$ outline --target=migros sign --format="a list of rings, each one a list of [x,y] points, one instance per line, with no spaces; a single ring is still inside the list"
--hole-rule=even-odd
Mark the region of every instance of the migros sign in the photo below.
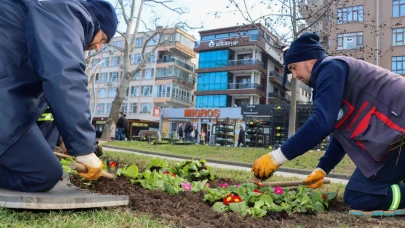
[[[185,109],[184,112],[184,117],[203,117],[207,118],[208,117],[214,117],[216,118],[220,116],[220,110],[218,109]]]

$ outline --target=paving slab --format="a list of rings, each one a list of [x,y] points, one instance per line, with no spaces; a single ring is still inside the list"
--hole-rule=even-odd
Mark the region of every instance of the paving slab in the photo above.
[[[58,182],[53,189],[47,192],[31,193],[21,192],[3,189],[0,188],[0,207],[19,209],[48,210],[73,209],[109,207],[116,206],[124,206],[129,204],[129,197],[126,195],[105,195],[93,193],[82,190],[70,183],[69,179],[64,176],[63,180]]]

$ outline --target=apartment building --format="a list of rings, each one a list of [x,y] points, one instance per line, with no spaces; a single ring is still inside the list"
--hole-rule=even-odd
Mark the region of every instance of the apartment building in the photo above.
[[[236,107],[251,104],[289,103],[290,91],[292,82],[288,81],[285,89],[282,88],[283,69],[282,60],[282,53],[279,47],[280,45],[277,38],[270,33],[265,27],[260,24],[249,25],[230,27],[203,31],[199,31],[201,39],[198,46],[193,50],[199,53],[198,75],[196,91],[194,93],[196,100],[195,104],[196,108],[215,108]],[[302,97],[300,90],[296,92],[299,98],[309,96],[307,91]]]
[[[405,74],[405,25],[403,21],[405,18],[405,0],[353,0],[347,1],[343,0],[339,0],[331,6],[329,14],[325,15],[324,19],[326,19],[327,23],[323,31],[328,31],[321,37],[327,37],[328,42],[325,46],[331,55],[345,55],[357,58],[375,64],[399,74]],[[323,5],[330,0],[306,0],[305,4]]]
[[[195,38],[178,28],[166,29],[161,40],[167,40],[162,44],[152,53],[153,47],[157,45],[157,36],[147,42],[145,52],[151,54],[149,59],[144,60],[141,53],[143,45],[153,32],[138,33],[135,39],[135,50],[130,54],[131,70],[135,69],[139,63],[146,61],[146,64],[137,74],[133,75],[133,79],[130,83],[120,111],[126,114],[131,126],[131,134],[136,135],[140,130],[147,129],[158,129],[160,117],[153,114],[155,108],[186,108],[193,105],[193,92],[195,87],[196,77],[195,71],[197,60],[197,55],[193,50],[195,42]],[[97,132],[100,133],[110,112],[117,89],[121,82],[123,77],[123,53],[114,47],[124,47],[124,41],[123,37],[114,37],[111,45],[92,58],[90,65],[90,71],[98,64],[102,61],[101,66],[97,69],[94,80],[94,86],[90,81],[89,88],[95,91],[95,96],[91,96],[91,102],[96,104],[93,123],[96,127]],[[88,56],[95,54],[90,52]]]

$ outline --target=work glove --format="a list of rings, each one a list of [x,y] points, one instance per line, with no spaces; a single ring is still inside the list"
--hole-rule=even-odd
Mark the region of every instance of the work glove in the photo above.
[[[307,176],[305,180],[302,182],[310,182],[317,181],[314,183],[305,187],[309,188],[313,188],[313,189],[322,187],[323,185],[323,180],[326,175],[326,173],[323,169],[319,168],[316,168],[311,174]]]
[[[55,152],[56,152],[68,155],[67,149],[66,148],[64,144],[65,143],[62,143],[55,148]]]
[[[99,179],[102,175],[103,162],[94,154],[96,153],[89,153],[91,154],[76,157],[76,162],[83,164],[87,168],[88,172],[84,173],[78,172],[78,174],[88,180],[95,180]]]
[[[278,148],[278,149],[264,155],[255,161],[252,167],[252,171],[257,179],[264,180],[270,177],[271,177],[272,173],[285,162],[288,161],[283,154],[280,148]]]

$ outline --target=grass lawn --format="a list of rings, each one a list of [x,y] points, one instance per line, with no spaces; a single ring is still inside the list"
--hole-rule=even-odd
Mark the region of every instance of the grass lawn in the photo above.
[[[218,160],[240,162],[252,164],[257,158],[270,151],[270,150],[262,148],[223,147],[200,145],[173,145],[169,144],[157,145],[151,145],[144,142],[133,141],[129,142],[122,142],[116,141],[112,142],[108,142],[103,144],[124,148],[136,149],[141,150],[161,153],[166,154],[182,155],[202,158],[206,158]],[[319,159],[324,153],[323,151],[308,151],[308,152],[291,161],[286,162],[283,167],[313,170],[318,163]],[[352,174],[355,168],[355,166],[348,156],[346,155],[342,161],[338,164],[332,172],[335,173]]]
[[[77,227],[154,227],[175,227],[174,225],[167,222],[163,219],[157,218],[153,218],[148,215],[137,212],[124,207],[119,208],[99,209],[89,209],[73,211],[38,211],[3,209],[0,208],[0,227]],[[213,173],[218,177],[231,178],[241,183],[252,182],[253,178],[250,172],[235,170],[231,170],[212,168]],[[119,155],[121,161],[131,164],[136,162],[139,166],[145,166],[150,163],[151,157],[125,153],[108,152],[106,147],[103,152],[109,155],[110,158],[114,159]],[[338,191],[340,200],[342,196],[344,185],[340,184],[331,184],[323,186],[323,189],[329,191]],[[274,175],[271,180],[274,181],[284,181],[301,180],[298,178],[286,178]],[[170,165],[176,161],[167,160]]]

